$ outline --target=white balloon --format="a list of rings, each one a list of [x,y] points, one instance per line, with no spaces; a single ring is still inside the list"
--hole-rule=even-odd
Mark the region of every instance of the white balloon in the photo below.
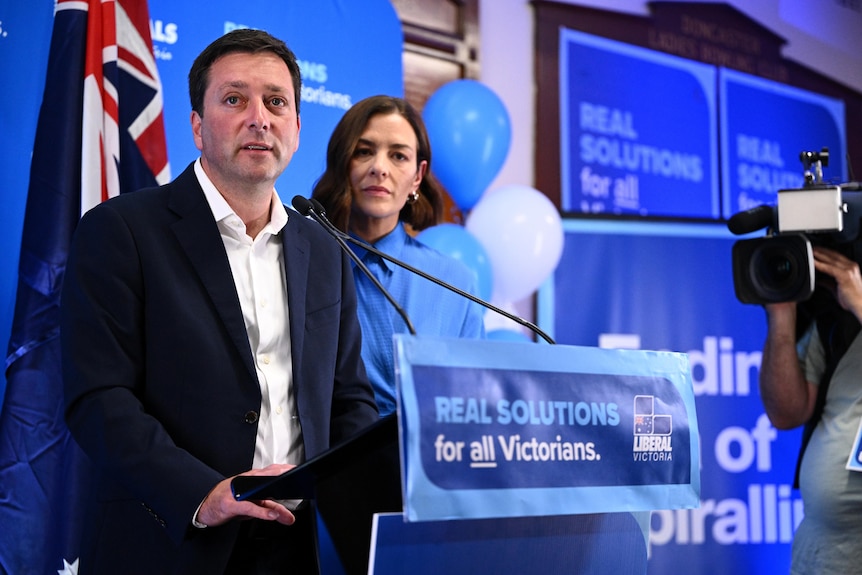
[[[508,185],[486,193],[469,213],[465,226],[484,247],[492,266],[495,299],[518,301],[533,293],[557,267],[562,253],[564,237],[560,215],[553,203],[543,194],[532,187],[521,185]]]

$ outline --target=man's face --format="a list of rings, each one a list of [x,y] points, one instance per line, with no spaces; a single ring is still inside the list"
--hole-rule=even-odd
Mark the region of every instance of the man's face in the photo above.
[[[292,79],[285,63],[275,54],[267,52],[258,54],[232,53],[219,58],[210,68],[208,86],[204,96],[203,117],[192,111],[191,119],[195,144],[201,152],[203,167],[218,189],[224,190],[263,185],[271,187],[289,163],[299,144],[300,121],[296,110]]]

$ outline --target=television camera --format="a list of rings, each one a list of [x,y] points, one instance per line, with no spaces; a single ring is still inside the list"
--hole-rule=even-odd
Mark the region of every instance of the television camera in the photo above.
[[[804,183],[802,188],[778,190],[776,205],[762,205],[736,214],[728,220],[728,230],[741,236],[767,227],[767,237],[739,240],[732,246],[734,286],[737,299],[743,303],[762,305],[768,303],[804,301],[811,297],[815,288],[815,272],[812,245],[818,245],[831,248],[858,262],[862,253],[856,246],[860,237],[860,220],[862,216],[862,188],[858,182],[830,185],[823,182],[822,167],[828,166],[829,154],[827,147],[818,152],[801,151],[800,159],[804,167]]]

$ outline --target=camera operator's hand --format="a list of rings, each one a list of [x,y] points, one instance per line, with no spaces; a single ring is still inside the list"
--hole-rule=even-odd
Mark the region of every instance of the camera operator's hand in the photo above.
[[[815,269],[835,279],[835,284],[829,286],[841,307],[853,314],[862,322],[862,273],[856,262],[833,250],[821,247],[813,247]]]

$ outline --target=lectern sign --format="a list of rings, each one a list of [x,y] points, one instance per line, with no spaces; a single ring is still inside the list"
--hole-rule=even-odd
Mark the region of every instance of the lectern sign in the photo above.
[[[668,352],[616,351],[593,348],[487,341],[468,341],[397,336],[396,343],[400,390],[400,413],[405,489],[404,511],[409,520],[570,514],[618,511],[640,511],[697,506],[699,494],[696,419],[687,356]]]

